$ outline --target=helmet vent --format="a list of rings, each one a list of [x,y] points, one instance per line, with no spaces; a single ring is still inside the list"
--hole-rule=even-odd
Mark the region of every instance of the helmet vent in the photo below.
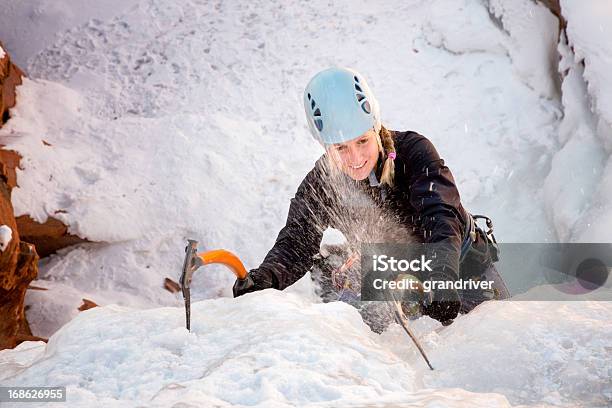
[[[371,107],[368,101],[366,100],[361,106],[365,113],[370,114],[371,112]]]
[[[323,124],[321,112],[319,108],[316,105],[315,99],[311,97],[310,93],[308,93],[307,96],[311,103],[310,104],[312,110],[314,110],[313,115],[313,121],[315,125],[319,132],[321,132],[323,128]]]
[[[354,82],[355,80],[354,87],[357,93],[355,93],[357,100],[360,105],[362,109],[366,114],[370,114],[371,112],[371,106],[368,101],[364,92],[360,84],[359,78],[356,76],[354,76]]]
[[[321,119],[315,119],[314,121],[315,125],[319,132],[321,132],[323,128],[323,123]]]

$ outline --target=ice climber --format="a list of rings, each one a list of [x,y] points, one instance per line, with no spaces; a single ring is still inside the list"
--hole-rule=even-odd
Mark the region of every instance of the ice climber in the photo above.
[[[324,146],[325,152],[302,181],[290,205],[286,223],[279,233],[275,243],[259,267],[250,271],[245,279],[237,280],[232,289],[235,297],[254,291],[270,288],[282,290],[293,284],[311,269],[319,252],[324,231],[329,227],[339,229],[350,242],[384,242],[390,237],[395,242],[447,243],[452,250],[446,260],[427,275],[421,275],[418,279],[444,281],[461,279],[494,280],[493,288],[486,290],[434,290],[421,300],[419,306],[420,313],[435,318],[447,326],[460,313],[467,313],[484,300],[507,298],[509,294],[493,263],[496,259],[496,245],[488,234],[478,227],[473,216],[464,209],[452,174],[429,139],[415,132],[388,130],[381,122],[379,106],[364,77],[354,70],[345,68],[330,68],[315,74],[304,91],[304,105],[308,124],[314,138]]]

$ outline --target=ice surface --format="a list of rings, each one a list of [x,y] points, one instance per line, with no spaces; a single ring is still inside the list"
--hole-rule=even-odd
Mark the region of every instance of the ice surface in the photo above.
[[[201,406],[289,406],[302,405],[333,406],[410,403],[417,407],[445,406],[464,407],[522,404],[605,406],[612,394],[609,358],[612,330],[612,308],[600,302],[491,302],[484,304],[446,328],[426,316],[412,323],[436,370],[430,372],[401,328],[395,324],[381,336],[375,334],[362,322],[357,310],[342,302],[318,303],[298,293],[276,291],[272,289],[234,299],[222,298],[201,301],[192,304],[192,333],[186,332],[183,309],[173,307],[139,310],[116,306],[99,307],[83,312],[52,336],[46,348],[40,343],[24,343],[17,349],[0,352],[0,380],[5,386],[50,384],[67,387],[70,406],[113,405],[170,406],[179,402]]]

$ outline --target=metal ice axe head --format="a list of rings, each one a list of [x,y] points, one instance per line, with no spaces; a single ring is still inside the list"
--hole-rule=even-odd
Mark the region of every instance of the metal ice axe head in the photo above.
[[[231,252],[221,249],[211,250],[197,254],[197,248],[198,242],[194,240],[188,239],[188,243],[185,249],[185,257],[181,276],[179,280],[181,287],[185,303],[186,317],[186,327],[190,332],[190,288],[193,274],[197,269],[203,265],[215,263],[223,264],[230,268],[238,279],[246,279],[247,272],[239,258]]]

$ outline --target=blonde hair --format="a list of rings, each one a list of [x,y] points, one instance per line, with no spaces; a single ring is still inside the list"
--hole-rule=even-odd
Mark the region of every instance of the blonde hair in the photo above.
[[[382,154],[384,158],[384,162],[383,169],[380,182],[386,184],[391,187],[392,187],[394,183],[395,167],[394,159],[389,157],[389,153],[396,153],[392,134],[385,127],[381,125],[378,138],[379,144],[379,149]]]

